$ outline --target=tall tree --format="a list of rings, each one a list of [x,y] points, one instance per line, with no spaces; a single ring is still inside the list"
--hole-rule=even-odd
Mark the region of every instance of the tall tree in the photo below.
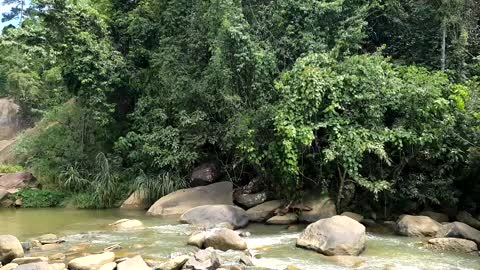
[[[12,6],[11,10],[2,14],[2,22],[6,22],[17,19],[19,20],[19,25],[23,22],[27,5],[27,1],[25,0],[3,0],[2,4],[8,6],[12,5]]]

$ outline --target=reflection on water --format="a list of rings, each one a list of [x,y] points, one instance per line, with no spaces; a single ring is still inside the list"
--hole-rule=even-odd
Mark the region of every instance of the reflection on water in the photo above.
[[[190,225],[177,224],[176,220],[150,217],[139,211],[107,210],[40,209],[30,210],[29,209],[13,210],[1,209],[0,214],[0,234],[11,234],[17,236],[21,241],[47,233],[54,233],[65,238],[66,242],[62,247],[64,253],[71,247],[83,243],[91,244],[90,251],[98,251],[113,244],[119,244],[124,248],[116,252],[118,256],[127,256],[135,254],[140,254],[147,258],[162,260],[177,252],[188,253],[196,249],[186,245],[187,238],[193,229]],[[382,270],[386,269],[423,270],[480,269],[480,256],[435,252],[421,248],[418,239],[388,235],[368,234],[367,249],[361,256],[366,262],[357,269]],[[325,260],[317,253],[295,247],[295,241],[303,227],[289,230],[282,226],[270,226],[254,224],[245,229],[253,234],[247,239],[248,246],[257,257],[254,261],[256,267],[251,269],[284,269],[289,265],[294,265],[301,269],[315,270],[346,269]],[[141,220],[147,228],[143,230],[131,232],[113,232],[108,228],[108,224],[122,218],[133,218]],[[229,251],[221,255],[235,261],[242,253]],[[48,252],[38,252],[32,255],[49,255]],[[59,251],[50,251],[54,253]]]

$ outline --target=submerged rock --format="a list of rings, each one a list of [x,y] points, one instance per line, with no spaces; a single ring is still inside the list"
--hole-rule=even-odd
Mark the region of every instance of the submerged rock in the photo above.
[[[480,229],[480,221],[476,219],[469,213],[465,211],[461,211],[456,217],[457,220],[466,224],[476,229]]]
[[[436,236],[442,227],[442,225],[436,221],[429,217],[425,216],[420,216],[402,215],[397,222],[397,232],[401,235],[415,237],[423,237],[421,236],[431,237]]]
[[[136,230],[145,228],[142,222],[138,220],[122,219],[108,225],[110,226],[114,229],[120,231]]]
[[[163,197],[153,204],[147,212],[150,215],[158,216],[181,215],[193,208],[205,205],[216,205],[220,204],[225,205],[233,205],[233,188],[231,182],[221,182],[210,185],[178,190]]]
[[[20,242],[15,236],[9,235],[0,235],[0,262],[4,265],[5,265],[9,263],[16,258],[20,258],[24,256],[24,251],[22,246]]]
[[[204,250],[200,250],[192,257],[186,262],[183,269],[192,270],[215,270],[219,268],[221,264],[217,254],[213,248],[208,248]]]
[[[466,253],[472,253],[478,251],[478,248],[476,243],[470,240],[455,238],[436,238],[428,240],[428,241],[426,245],[427,248],[438,250],[447,251],[452,251]]]
[[[101,254],[91,255],[74,259],[69,262],[68,265],[68,269],[71,270],[96,270],[105,264],[113,262],[115,259],[115,254],[112,252],[107,252]]]
[[[117,270],[151,270],[151,269],[145,262],[141,256],[136,256],[132,258],[128,258],[124,261],[117,264]]]
[[[232,230],[224,228],[220,228],[218,229],[214,229],[206,233],[204,241],[203,246],[207,248],[210,247],[220,250],[224,251],[231,250],[243,250],[247,249],[247,245],[244,239],[240,237],[237,233]]]
[[[458,222],[454,222],[452,223],[446,224],[442,226],[442,228],[437,235],[439,237],[447,237],[460,238],[470,240],[474,242],[479,246],[480,246],[480,231],[464,223]]]
[[[308,226],[297,240],[296,244],[300,247],[311,249],[328,256],[339,255],[351,255],[358,256],[365,248],[366,235],[364,226],[358,222],[348,217],[342,216],[332,216],[334,217],[322,219]]]
[[[284,202],[280,200],[275,200],[271,201],[268,201],[249,209],[246,212],[250,222],[262,222],[268,219],[274,215],[275,210],[276,210],[284,204]]]
[[[267,220],[266,223],[272,225],[289,225],[297,222],[298,218],[298,216],[294,213],[288,213],[282,216],[280,215],[274,216]]]
[[[299,221],[303,222],[312,223],[324,218],[329,218],[336,215],[336,208],[334,203],[332,199],[327,196],[315,194],[307,194],[303,203],[312,210],[308,211],[302,211],[299,217]]]
[[[237,206],[229,205],[206,205],[202,206],[196,207],[186,212],[181,216],[180,221],[184,223],[209,227],[213,227],[217,224],[222,223],[226,223],[230,224],[235,228],[240,228],[245,227],[248,223],[248,217],[245,211]]]

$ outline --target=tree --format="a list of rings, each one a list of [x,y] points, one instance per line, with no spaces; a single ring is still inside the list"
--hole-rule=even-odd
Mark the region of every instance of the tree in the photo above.
[[[27,1],[25,0],[3,0],[2,5],[4,5],[8,6],[12,5],[12,7],[10,11],[2,14],[2,22],[6,22],[18,19],[19,20],[19,24],[21,25],[24,19],[25,13],[27,6]]]

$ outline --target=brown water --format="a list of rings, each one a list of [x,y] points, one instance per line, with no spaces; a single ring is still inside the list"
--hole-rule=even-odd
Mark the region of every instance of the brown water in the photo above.
[[[139,254],[145,257],[161,261],[167,259],[171,254],[176,252],[187,253],[196,249],[185,244],[193,228],[188,225],[178,224],[175,220],[158,218],[146,216],[144,212],[116,210],[83,210],[61,209],[10,210],[2,209],[0,213],[0,234],[11,234],[16,236],[22,241],[47,233],[54,233],[65,238],[66,243],[61,246],[63,252],[75,245],[87,242],[92,244],[91,251],[100,250],[113,244],[119,244],[124,248],[116,252],[120,256]],[[361,257],[367,261],[356,269],[364,269],[381,270],[391,267],[391,269],[420,270],[480,269],[480,256],[436,252],[423,249],[418,239],[390,235],[368,234],[367,248]],[[253,261],[256,267],[251,269],[284,269],[289,265],[294,265],[305,270],[320,270],[347,269],[346,267],[333,264],[314,252],[301,249],[295,247],[295,241],[303,227],[299,227],[294,230],[289,230],[283,226],[270,226],[254,224],[245,229],[253,234],[247,240],[248,246],[254,253],[258,253],[260,258]],[[141,220],[146,226],[145,230],[130,232],[113,232],[108,228],[108,224],[123,218],[133,218]],[[241,253],[231,251],[220,254],[228,260],[237,260]],[[59,252],[57,250],[49,252],[37,252],[31,255],[47,255]]]

